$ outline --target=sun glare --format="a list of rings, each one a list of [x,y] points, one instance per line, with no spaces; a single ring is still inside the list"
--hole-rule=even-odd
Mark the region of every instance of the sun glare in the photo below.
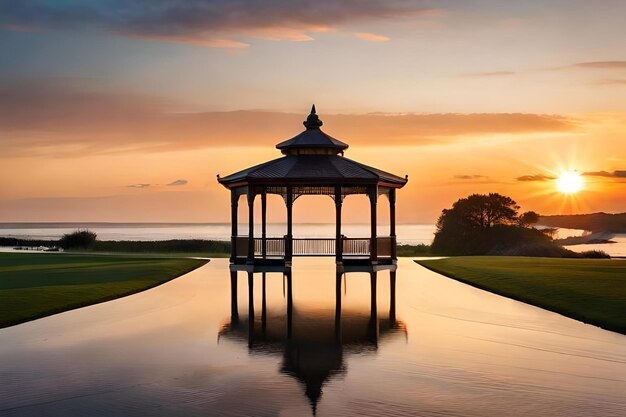
[[[573,194],[578,192],[582,190],[584,182],[583,178],[578,172],[572,171],[568,171],[562,173],[556,180],[557,189],[561,192],[565,194]]]

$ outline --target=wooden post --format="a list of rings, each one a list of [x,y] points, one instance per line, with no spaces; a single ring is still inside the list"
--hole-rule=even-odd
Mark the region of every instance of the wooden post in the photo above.
[[[255,196],[254,191],[250,186],[248,189],[247,197],[249,212],[249,229],[247,263],[252,265],[254,262],[254,202]]]
[[[292,335],[293,321],[293,300],[292,277],[292,273],[290,269],[285,272],[287,280],[287,322],[288,330],[287,328],[288,339],[291,339]]]
[[[335,194],[336,218],[336,264],[342,263],[343,257],[343,243],[341,234],[342,224],[342,193],[341,186],[335,186]]]
[[[292,233],[293,219],[292,211],[293,205],[293,191],[292,186],[287,186],[286,200],[287,210],[287,232],[285,246],[285,262],[291,262],[293,253],[293,231]]]
[[[267,196],[265,186],[261,195],[261,200],[262,222],[262,257],[266,259],[267,251],[267,240],[266,242],[267,234]]]
[[[237,271],[230,271],[231,285],[231,321],[235,323],[237,322],[239,317],[238,314],[238,303],[237,292],[238,294],[237,285]]]
[[[395,223],[396,221],[395,216],[396,189],[390,188],[388,196],[389,196],[390,212],[390,226],[391,248],[391,260],[397,260],[396,234],[396,227]],[[395,272],[394,275],[395,278]]]
[[[235,190],[231,188],[231,253],[230,262],[233,263],[236,261],[237,253],[236,249],[237,247],[236,243],[236,239],[238,232],[238,204],[239,196]]]
[[[337,343],[341,344],[341,320],[342,300],[341,289],[342,273],[337,271],[336,276],[336,300],[335,323],[335,338]]]
[[[371,341],[377,345],[379,329],[378,329],[377,306],[377,272],[373,271],[375,272],[370,272],[371,284],[371,306],[370,315],[369,330]]]
[[[378,259],[377,252],[377,208],[378,190],[377,186],[372,186],[369,191],[370,206],[371,212],[371,232],[370,255],[370,259],[372,264],[376,264]]]
[[[261,311],[262,327],[264,334],[266,330],[267,313],[266,302],[266,272],[262,272],[262,309]]]
[[[254,340],[254,323],[255,319],[254,306],[253,283],[253,272],[248,272],[248,291],[249,295],[248,302],[248,328],[249,333],[248,336],[248,343],[249,347],[252,347]]]
[[[390,304],[389,319],[392,324],[395,324],[396,320],[396,271],[390,271]]]

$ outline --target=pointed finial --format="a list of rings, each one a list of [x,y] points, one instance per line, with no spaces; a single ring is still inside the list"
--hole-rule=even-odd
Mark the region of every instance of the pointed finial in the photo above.
[[[314,104],[313,103],[311,110],[311,112],[307,118],[307,120],[303,122],[304,126],[309,130],[314,129],[319,129],[323,124],[323,123],[319,118],[316,113],[316,109]]]

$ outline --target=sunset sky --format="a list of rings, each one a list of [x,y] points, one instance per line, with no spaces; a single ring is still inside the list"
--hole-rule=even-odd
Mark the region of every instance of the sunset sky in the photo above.
[[[345,156],[410,178],[398,195],[398,222],[431,224],[454,200],[475,192],[499,192],[515,199],[525,209],[545,214],[626,211],[626,3],[622,0],[433,1],[369,0],[326,1],[158,0],[24,0],[0,2],[0,221],[224,222],[229,220],[229,192],[216,183],[216,174],[225,175],[281,155],[274,145],[299,133],[312,103],[316,104],[325,132],[351,145]],[[329,198],[304,197],[295,204],[296,221],[334,221],[334,206]],[[558,190],[556,179],[565,171],[577,171],[584,178],[583,190],[570,196]],[[347,197],[346,221],[368,221],[365,199]],[[283,221],[285,216],[278,200],[271,200],[270,221]]]

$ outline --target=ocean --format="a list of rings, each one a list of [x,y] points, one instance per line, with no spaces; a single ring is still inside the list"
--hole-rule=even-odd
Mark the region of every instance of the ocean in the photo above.
[[[78,229],[88,229],[97,233],[99,240],[135,240],[144,241],[178,239],[202,239],[226,241],[230,239],[230,223],[0,223],[0,236],[33,239],[53,240]],[[431,244],[436,227],[434,224],[397,224],[398,244]],[[300,223],[293,226],[295,237],[333,237],[335,233],[335,225],[331,223]],[[567,246],[573,251],[602,250],[613,256],[626,256],[626,235],[617,235],[611,240],[617,243],[605,244]],[[344,235],[351,237],[367,237],[370,233],[370,224],[344,224],[342,228]],[[286,235],[286,223],[269,223],[268,228],[268,237]],[[582,235],[585,231],[574,229],[558,229],[557,237],[562,238]],[[389,235],[389,225],[378,225],[378,235]],[[239,235],[247,235],[247,224],[239,224]],[[254,231],[260,232],[261,226],[257,224]]]

